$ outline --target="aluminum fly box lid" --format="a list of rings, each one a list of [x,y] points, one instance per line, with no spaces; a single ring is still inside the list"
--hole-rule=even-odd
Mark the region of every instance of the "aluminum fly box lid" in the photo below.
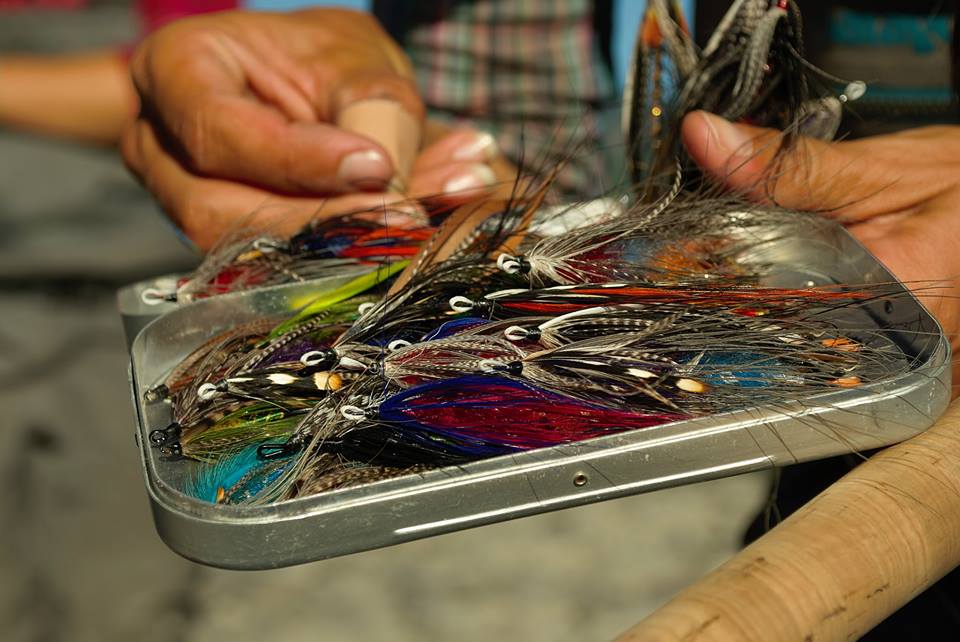
[[[756,407],[468,463],[263,506],[213,505],[180,492],[194,463],[167,460],[149,443],[149,432],[167,426],[172,418],[168,403],[146,403],[144,394],[195,348],[224,329],[262,316],[289,313],[317,290],[346,281],[356,273],[315,282],[284,285],[215,297],[172,308],[150,321],[151,311],[136,307],[138,285],[127,291],[128,330],[146,322],[131,345],[131,379],[139,426],[136,432],[150,501],[159,535],[174,551],[197,562],[225,568],[262,569],[294,565],[500,521],[678,485],[879,447],[903,440],[929,427],[947,406],[950,395],[950,347],[934,318],[863,248],[839,225],[826,220],[810,224],[802,235],[778,236],[757,247],[755,259],[774,266],[764,284],[783,288],[831,284],[881,284],[885,295],[873,297],[849,311],[859,325],[879,329],[894,344],[909,367],[896,377],[771,407]]]

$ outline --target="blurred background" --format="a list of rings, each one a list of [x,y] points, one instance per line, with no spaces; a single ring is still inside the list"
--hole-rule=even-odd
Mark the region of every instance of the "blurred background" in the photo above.
[[[768,482],[765,476],[744,476],[609,502],[278,571],[230,573],[192,564],[169,551],[154,532],[133,437],[134,421],[127,379],[127,352],[113,293],[118,287],[149,276],[187,270],[199,260],[126,171],[111,144],[85,142],[55,126],[46,132],[16,110],[23,107],[11,59],[67,52],[108,51],[120,62],[144,30],[137,6],[114,0],[0,0],[0,371],[0,638],[13,641],[230,640],[573,640],[610,638],[738,550],[746,526],[766,501]],[[807,3],[802,3],[816,60],[837,75],[881,82],[858,107],[846,129],[856,134],[923,123],[955,121],[956,106],[950,90],[952,12],[942,3],[903,3],[879,17],[883,3]],[[612,77],[621,81],[642,2],[622,2],[606,7]],[[691,15],[701,39],[726,3],[703,3]],[[83,99],[111,88],[91,85],[50,101]]]

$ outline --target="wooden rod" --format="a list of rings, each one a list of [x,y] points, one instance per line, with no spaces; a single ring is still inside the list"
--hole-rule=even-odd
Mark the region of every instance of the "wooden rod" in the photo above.
[[[827,642],[856,640],[960,563],[960,402],[956,402],[932,428],[910,440],[891,447],[863,463],[764,536],[680,594],[618,638],[619,642]]]

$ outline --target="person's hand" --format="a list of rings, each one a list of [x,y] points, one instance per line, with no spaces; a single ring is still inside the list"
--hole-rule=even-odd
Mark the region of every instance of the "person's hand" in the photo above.
[[[238,225],[267,226],[276,231],[294,231],[308,219],[372,208],[390,224],[408,224],[422,219],[422,211],[408,200],[430,196],[450,206],[476,196],[496,179],[487,164],[495,150],[491,137],[477,132],[456,130],[418,154],[424,110],[412,81],[412,71],[406,58],[370,15],[345,10],[317,9],[288,14],[230,12],[189,18],[160,29],[143,42],[132,57],[131,71],[142,102],[141,116],[125,133],[122,146],[123,157],[167,212],[202,249],[210,248],[224,232]],[[368,117],[370,106],[395,122]],[[404,195],[388,190],[388,185],[404,184]],[[384,207],[403,201],[403,207]]]
[[[761,201],[771,200],[787,208],[817,211],[837,219],[899,279],[913,289],[940,321],[955,348],[960,342],[960,145],[960,127],[943,126],[909,130],[894,134],[833,143],[803,138],[774,166],[770,166],[783,135],[779,132],[732,123],[706,112],[695,112],[687,116],[682,126],[683,140],[691,156],[704,171],[731,188]]]

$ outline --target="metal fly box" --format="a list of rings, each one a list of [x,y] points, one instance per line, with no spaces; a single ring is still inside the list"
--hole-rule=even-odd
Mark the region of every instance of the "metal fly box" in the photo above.
[[[909,365],[902,376],[857,388],[843,389],[787,405],[756,407],[436,470],[260,507],[215,505],[192,498],[179,491],[191,464],[167,461],[149,444],[148,433],[170,423],[169,406],[145,403],[143,394],[178,362],[204,341],[230,326],[262,316],[288,312],[318,287],[318,282],[293,284],[215,297],[179,307],[166,303],[163,310],[141,306],[139,293],[151,283],[134,286],[121,293],[121,307],[131,337],[131,377],[138,424],[136,431],[149,496],[160,537],[176,552],[201,563],[235,569],[262,569],[298,564],[514,518],[672,486],[879,447],[903,440],[929,427],[947,405],[950,394],[950,347],[935,320],[894,278],[839,225],[823,220],[802,233],[763,244],[760,259],[776,266],[766,284],[784,287],[847,283],[882,284],[888,296],[878,296],[850,311],[858,323],[879,329],[895,345]],[[353,274],[325,281],[326,286],[348,280]]]

